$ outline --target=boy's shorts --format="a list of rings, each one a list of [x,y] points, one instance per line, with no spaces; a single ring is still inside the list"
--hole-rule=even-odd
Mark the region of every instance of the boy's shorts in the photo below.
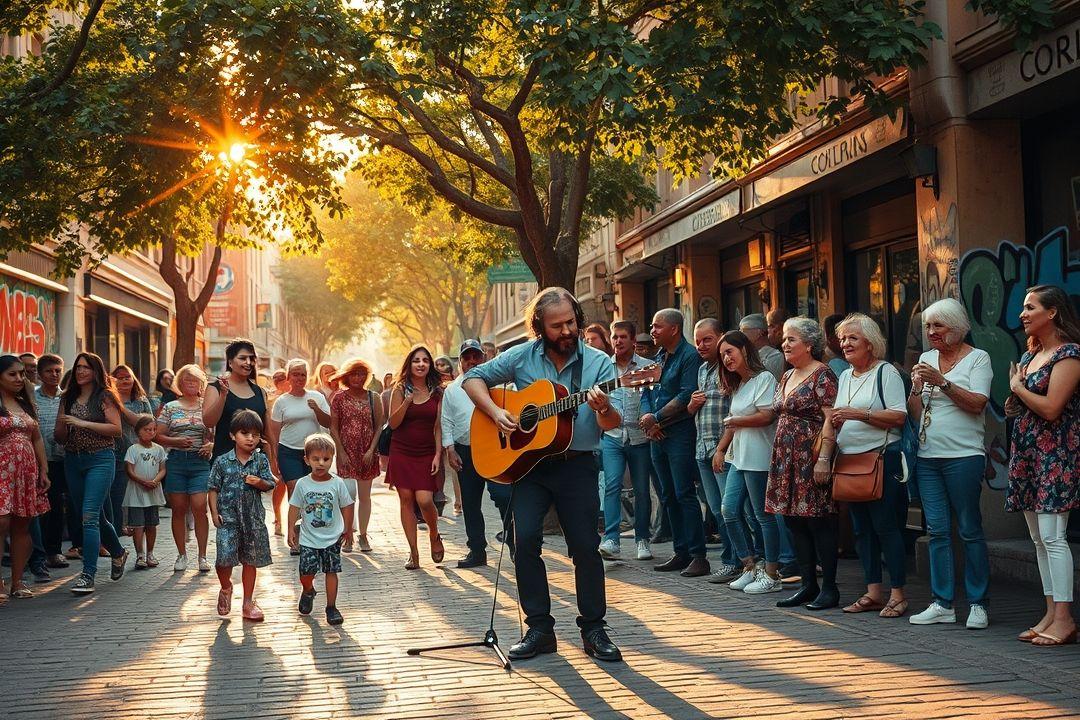
[[[299,567],[299,575],[304,576],[313,576],[321,572],[325,574],[336,574],[341,572],[341,562],[340,541],[326,548],[314,548],[302,545],[300,546]]]
[[[155,527],[160,524],[159,513],[159,508],[155,506],[147,507],[126,507],[126,525],[133,527]]]

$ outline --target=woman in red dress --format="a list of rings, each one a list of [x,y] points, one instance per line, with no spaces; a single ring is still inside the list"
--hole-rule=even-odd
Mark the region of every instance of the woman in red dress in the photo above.
[[[433,498],[438,486],[442,443],[439,417],[442,395],[440,374],[434,366],[432,355],[425,347],[418,345],[409,352],[398,374],[391,395],[388,423],[393,432],[390,448],[388,474],[389,482],[398,492],[401,520],[410,548],[410,557],[405,569],[419,569],[419,556],[417,545],[417,521],[414,511],[414,502],[418,505],[429,530],[432,561],[438,563],[442,561],[445,551],[438,529],[438,515]]]
[[[370,366],[361,359],[353,359],[346,363],[330,380],[341,383],[341,390],[331,399],[331,420],[330,431],[337,446],[337,471],[353,492],[358,514],[358,540],[361,552],[370,552],[371,548],[367,535],[367,531],[371,512],[371,483],[381,473],[377,449],[377,431],[383,424],[382,402],[377,394],[364,388],[372,374]],[[353,552],[353,539],[350,535],[342,546],[342,552]]]
[[[34,595],[22,582],[23,572],[31,550],[29,527],[32,518],[49,510],[47,491],[50,485],[47,473],[48,464],[35,408],[25,380],[24,366],[16,355],[2,355],[0,359],[0,555],[3,555],[3,543],[10,532],[11,540],[11,596],[18,598],[30,598]],[[0,603],[7,601],[8,595],[0,579]]]

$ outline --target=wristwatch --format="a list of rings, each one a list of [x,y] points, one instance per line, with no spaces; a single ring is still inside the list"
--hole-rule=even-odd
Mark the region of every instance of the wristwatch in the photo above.
[[[947,392],[953,385],[954,384],[950,381],[946,380],[945,383],[940,386],[941,391],[943,392]]]

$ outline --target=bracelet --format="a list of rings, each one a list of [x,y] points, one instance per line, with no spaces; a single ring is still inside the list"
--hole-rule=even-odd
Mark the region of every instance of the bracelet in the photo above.
[[[870,423],[871,419],[871,410],[867,408],[866,415],[866,422]]]

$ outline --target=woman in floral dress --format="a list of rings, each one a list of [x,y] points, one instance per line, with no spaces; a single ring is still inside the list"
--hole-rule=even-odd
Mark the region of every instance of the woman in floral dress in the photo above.
[[[1080,506],[1080,325],[1070,297],[1060,288],[1043,285],[1028,289],[1020,317],[1028,338],[1028,349],[1009,378],[1012,394],[1006,403],[1006,413],[1016,418],[1012,433],[1006,511],[1023,511],[1035,547],[1047,610],[1039,622],[1019,635],[1019,639],[1043,647],[1075,642],[1078,632],[1071,611],[1073,588],[1073,559],[1066,535],[1070,512]]]
[[[47,491],[50,485],[47,472],[48,465],[36,413],[25,378],[24,366],[16,355],[2,355],[0,359],[0,556],[7,536],[11,536],[11,597],[30,598],[34,595],[22,582],[23,572],[31,550],[29,527],[32,518],[49,510]],[[0,603],[6,602],[8,597],[3,581],[0,579]]]
[[[766,492],[766,512],[783,515],[787,526],[792,533],[802,580],[801,589],[794,595],[777,603],[778,607],[792,607],[805,604],[808,609],[819,610],[838,606],[839,596],[836,581],[837,557],[837,525],[836,508],[832,500],[830,461],[836,438],[821,436],[820,457],[815,457],[815,446],[836,398],[838,383],[836,375],[821,361],[826,343],[821,327],[814,321],[804,317],[796,317],[785,322],[782,348],[786,361],[793,366],[782,378],[774,398],[773,409],[778,419]],[[821,565],[824,581],[819,588],[816,576],[815,565]]]
[[[371,483],[381,473],[377,448],[378,434],[375,428],[381,428],[384,422],[381,400],[374,392],[364,389],[373,371],[364,360],[354,359],[346,363],[331,379],[341,383],[343,389],[334,395],[331,405],[331,421],[330,432],[337,446],[337,471],[349,487],[358,510],[358,542],[362,553],[371,551],[367,532],[371,511]],[[353,537],[347,537],[342,547],[342,552],[353,552]]]

